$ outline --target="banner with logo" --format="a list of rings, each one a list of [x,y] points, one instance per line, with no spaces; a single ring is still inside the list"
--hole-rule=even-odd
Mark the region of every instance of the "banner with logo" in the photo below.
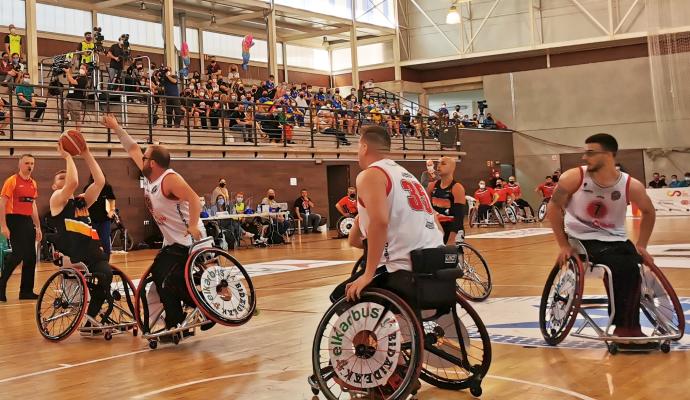
[[[686,187],[681,188],[673,188],[651,189],[647,189],[647,192],[652,201],[656,210],[657,216],[690,216],[690,188]],[[639,216],[639,211],[634,207],[628,207],[628,216]]]

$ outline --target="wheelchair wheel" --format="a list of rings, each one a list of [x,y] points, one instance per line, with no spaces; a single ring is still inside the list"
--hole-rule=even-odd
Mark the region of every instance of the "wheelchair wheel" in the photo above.
[[[41,290],[36,306],[36,322],[40,333],[45,338],[52,341],[60,341],[68,337],[79,327],[87,308],[88,297],[87,284],[85,278],[80,272],[67,268],[59,271],[50,276]]]
[[[414,384],[420,373],[423,331],[413,311],[400,297],[386,290],[373,288],[365,290],[357,303],[349,303],[343,297],[332,305],[319,323],[314,339],[312,351],[313,375],[312,380],[327,399],[353,398],[404,399],[415,389]]]
[[[463,276],[457,279],[457,287],[459,294],[471,301],[483,301],[490,295],[492,288],[491,274],[487,263],[483,256],[474,248],[467,243],[463,242],[458,245],[459,259],[459,266],[463,271]]]
[[[293,216],[288,216],[286,219],[286,225],[287,229],[286,232],[289,237],[292,237],[295,233],[296,229],[296,225],[295,220],[291,217]]]
[[[505,212],[507,219],[510,223],[515,224],[517,223],[517,216],[515,210],[512,206],[506,206],[505,208]]]
[[[456,305],[451,309],[439,312],[441,310],[428,310],[422,311],[422,315],[424,334],[424,351],[422,361],[421,379],[430,384],[443,389],[456,390],[468,388],[479,388],[483,378],[487,373],[491,363],[492,355],[490,337],[486,328],[478,314],[464,298],[458,295]]]
[[[338,221],[336,225],[338,232],[339,236],[342,237],[348,237],[351,229],[354,224],[354,218],[352,217],[348,217],[342,216]]]
[[[119,269],[114,266],[110,266],[113,270],[113,279],[111,285],[111,297],[113,301],[113,306],[108,315],[108,323],[118,325],[127,325],[136,323],[135,312],[135,296],[136,288],[129,278]],[[106,301],[104,308],[109,307]]]
[[[360,268],[365,268],[365,264],[366,260],[364,256],[361,256],[354,265],[351,272],[351,276],[353,276],[358,272]]]
[[[665,335],[679,335],[675,340],[680,340],[683,336],[685,328],[685,322],[684,311],[674,290],[666,278],[658,267],[643,265],[641,271],[642,282],[641,283],[641,299],[640,301],[642,312],[660,334]]]
[[[134,243],[132,237],[126,229],[117,229],[111,233],[111,249],[115,251],[130,251],[134,248]]]
[[[547,211],[548,201],[544,200],[540,205],[538,210],[537,219],[540,223],[541,222],[545,219]]]
[[[477,227],[478,225],[478,208],[474,207],[470,209],[469,214],[469,223],[470,227]]]
[[[542,335],[548,344],[554,346],[563,341],[570,331],[578,315],[584,287],[584,270],[582,264],[578,258],[572,257],[563,265],[556,264],[551,271],[545,285],[541,299],[539,313],[539,322]]]
[[[504,228],[505,224],[502,214],[496,207],[492,207],[491,211],[497,224]]]
[[[165,319],[165,311],[158,295],[156,286],[149,268],[142,276],[135,293],[135,318],[138,327],[142,334],[155,334],[166,330]]]
[[[527,206],[526,210],[524,210],[523,209],[523,213],[526,213],[526,211],[527,210],[529,210],[529,216],[525,215],[525,219],[529,221],[527,222],[535,222],[536,219],[535,212],[531,205],[529,206]]]
[[[205,316],[216,323],[228,326],[237,326],[248,322],[252,317],[256,309],[256,298],[254,288],[250,276],[236,259],[226,252],[215,248],[207,248],[196,251],[189,256],[185,269],[185,279],[188,291],[196,305]]]

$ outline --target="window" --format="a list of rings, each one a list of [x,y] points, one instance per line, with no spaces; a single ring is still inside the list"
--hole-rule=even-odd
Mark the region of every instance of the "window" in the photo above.
[[[25,5],[24,1],[16,0],[2,0],[0,3],[0,25],[6,26],[13,24],[18,28],[25,28]]]
[[[352,0],[274,0],[276,5],[278,4],[296,8],[339,17],[350,19],[352,18]]]
[[[333,71],[338,71],[351,69],[352,65],[351,58],[351,48],[339,48],[332,51],[332,65]]]
[[[203,34],[204,52],[210,55],[214,55],[242,60],[242,45],[243,37],[206,31]],[[254,45],[250,50],[250,61],[261,62],[268,62],[267,41],[254,38]],[[278,63],[280,63],[282,58],[280,53],[278,53]]]
[[[106,40],[111,41],[117,41],[122,34],[130,34],[129,40],[131,44],[160,48],[164,48],[163,37],[162,24],[134,19],[119,17],[100,13],[97,15],[98,25],[102,28],[102,32]]]
[[[392,42],[382,42],[378,43],[359,45],[357,50],[358,64],[360,67],[387,63],[393,63]],[[352,68],[351,53],[350,48],[341,48],[333,50],[332,55],[333,71],[337,71],[348,70]]]
[[[357,21],[369,23],[381,26],[391,27],[395,27],[395,17],[394,2],[397,0],[355,0],[355,17]]]
[[[286,45],[287,57],[287,64],[291,66],[326,71],[330,71],[330,64],[328,52],[326,49],[314,48],[291,45]]]
[[[78,36],[83,36],[86,31],[92,31],[92,27],[91,12],[61,7],[45,4],[38,3],[36,8],[37,26],[38,31],[50,32]]]
[[[198,30],[193,28],[186,28],[186,37],[187,43],[189,47],[190,52],[195,53],[199,53],[198,38]],[[174,33],[175,47],[179,50],[181,50],[181,41],[182,43],[181,34],[181,28],[178,26],[174,26]]]

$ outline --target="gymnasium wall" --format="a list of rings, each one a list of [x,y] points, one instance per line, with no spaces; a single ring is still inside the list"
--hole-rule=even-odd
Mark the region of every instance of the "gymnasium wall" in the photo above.
[[[683,174],[690,164],[690,156],[686,153],[664,151],[655,149],[665,147],[658,133],[653,101],[648,57],[628,59],[484,76],[484,92],[492,114],[518,132],[513,135],[517,175],[523,186],[534,187],[546,174],[561,167],[561,153],[578,153],[587,136],[600,132],[612,133],[618,140],[621,149],[638,149],[644,153],[644,172],[648,177],[655,169],[667,174]],[[527,191],[532,197],[528,200],[535,200],[537,196]],[[690,73],[690,65],[683,74]]]

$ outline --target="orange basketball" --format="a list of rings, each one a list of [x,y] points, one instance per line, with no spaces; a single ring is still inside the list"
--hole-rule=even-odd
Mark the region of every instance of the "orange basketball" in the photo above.
[[[59,139],[63,149],[72,156],[76,156],[86,149],[86,143],[84,138],[80,132],[76,130],[69,130],[62,133]]]

